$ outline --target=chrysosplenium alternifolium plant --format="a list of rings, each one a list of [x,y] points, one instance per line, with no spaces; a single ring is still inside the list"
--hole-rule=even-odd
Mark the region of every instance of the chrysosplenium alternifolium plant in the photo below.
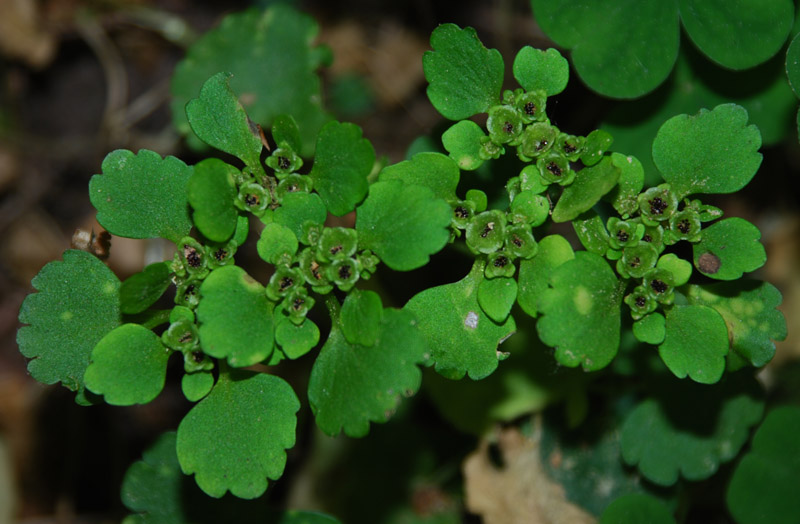
[[[20,312],[19,346],[35,379],[76,390],[78,402],[126,405],[151,402],[164,387],[167,361],[176,354],[184,361],[183,394],[195,405],[177,428],[176,449],[180,466],[210,496],[258,497],[283,472],[287,449],[294,445],[298,396],[279,375],[283,359],[315,358],[306,394],[318,426],[328,435],[364,436],[371,422],[386,422],[402,398],[418,392],[423,364],[452,379],[488,377],[507,356],[501,343],[516,331],[512,307],[535,319],[538,335],[561,365],[592,371],[606,368],[619,351],[622,328],[630,325],[637,340],[658,347],[658,354],[674,376],[705,384],[717,383],[727,370],[766,365],[775,351],[772,341],[786,336],[778,291],[768,283],[738,280],[766,262],[758,228],[741,218],[723,218],[720,209],[703,203],[701,195],[737,192],[748,183],[761,163],[760,136],[742,108],[731,104],[665,122],[653,143],[653,159],[666,183],[644,189],[644,172],[637,158],[609,151],[613,138],[601,129],[580,137],[559,130],[548,118],[546,101],[566,88],[569,65],[556,50],[521,49],[512,66],[519,89],[503,90],[503,60],[497,51],[484,48],[473,30],[446,24],[435,30],[423,62],[431,103],[454,124],[441,136],[447,154],[423,151],[404,161],[383,167],[357,125],[330,121],[318,130],[313,159],[304,153],[304,132],[291,115],[275,116],[267,134],[249,119],[223,72],[210,77],[184,110],[192,130],[205,143],[240,160],[238,166],[212,157],[193,165],[149,151],[109,153],[89,187],[99,222],[114,235],[135,238],[166,238],[177,245],[174,259],[153,264],[122,282],[93,254],[72,249],[42,270]],[[384,307],[380,296],[361,285],[385,265],[398,272],[420,268],[449,243],[464,242],[475,261],[470,272],[460,280],[421,291],[401,309]],[[508,199],[490,203],[484,191],[469,188],[470,172],[504,155],[517,155],[521,168],[502,181]],[[257,253],[274,271],[268,282],[258,282],[234,262],[252,224],[258,224]],[[673,483],[672,471],[654,470],[629,446],[623,455],[654,482]],[[332,326],[318,354],[311,356],[322,335],[308,312],[326,306]],[[758,407],[742,417],[743,437],[713,463],[733,458],[745,441],[747,428],[760,419]],[[575,251],[564,236],[548,233],[551,224],[571,222],[584,250]],[[330,227],[327,218],[355,211],[355,227]],[[155,308],[169,288],[174,291],[174,308]],[[469,118],[487,113],[485,128]],[[270,371],[242,369],[265,363]]]

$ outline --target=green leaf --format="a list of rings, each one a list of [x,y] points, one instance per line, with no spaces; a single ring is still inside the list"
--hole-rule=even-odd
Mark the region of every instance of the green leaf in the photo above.
[[[121,312],[125,314],[137,314],[146,310],[159,299],[170,285],[170,270],[168,262],[158,262],[146,266],[142,271],[131,276],[122,282],[119,291]]]
[[[327,213],[325,205],[318,194],[301,192],[287,193],[283,199],[281,207],[277,208],[273,214],[273,219],[275,223],[288,227],[294,234],[297,239],[303,238],[303,222],[310,221],[320,225],[324,224],[327,217]]]
[[[481,281],[478,287],[478,301],[483,311],[494,321],[498,323],[504,322],[508,317],[517,297],[518,284],[516,280],[510,277],[499,277],[491,279],[485,279]]]
[[[800,520],[800,494],[796,480],[798,468],[800,468],[800,441],[796,438],[800,433],[800,408],[793,406],[782,406],[770,411],[754,436],[751,450],[741,460],[734,471],[727,490],[726,499],[728,509],[739,524],[791,524]]]
[[[666,318],[660,313],[654,312],[633,323],[633,333],[637,340],[652,345],[659,345],[664,341],[666,334]]]
[[[417,392],[421,382],[421,372],[417,365],[424,361],[426,349],[425,342],[417,330],[414,315],[406,310],[384,309],[377,339],[371,347],[349,342],[344,333],[341,325],[335,324],[312,369],[309,383],[308,398],[318,426],[325,433],[332,436],[339,434],[342,430],[351,437],[360,437],[368,434],[370,422],[386,422],[394,412],[403,396],[408,397]]]
[[[370,249],[390,268],[401,271],[408,271],[425,265],[431,255],[442,249],[448,241],[450,234],[448,226],[451,220],[451,208],[445,201],[437,198],[429,188],[406,184],[399,180],[379,181],[370,186],[369,194],[363,203],[357,208],[356,225],[360,249]]]
[[[582,245],[590,252],[604,257],[609,248],[609,235],[604,220],[600,217],[596,211],[592,210],[581,215],[572,221],[572,226]]]
[[[379,295],[372,291],[353,290],[346,298],[341,308],[340,319],[341,329],[347,341],[352,344],[356,344],[368,347],[374,345],[378,340],[382,327],[381,323],[383,312],[383,306]]]
[[[605,157],[598,163],[579,171],[573,183],[565,187],[552,213],[552,220],[557,223],[569,221],[592,208],[603,196],[614,188],[621,173],[621,169],[615,165],[610,157]]]
[[[320,80],[314,71],[320,64],[320,55],[312,45],[319,29],[312,18],[284,5],[278,4],[265,11],[254,9],[225,17],[219,27],[210,31],[193,43],[184,59],[178,64],[172,77],[171,90],[173,97],[171,105],[174,126],[184,135],[191,133],[184,109],[189,100],[196,97],[205,80],[221,71],[228,71],[234,75],[230,80],[230,87],[239,97],[251,120],[267,127],[279,115],[291,114],[298,123],[303,145],[302,156],[311,156],[319,129],[330,118],[321,107]]]
[[[309,175],[313,181],[315,191],[319,194],[330,213],[337,216],[341,216],[353,210],[366,194],[368,189],[367,176],[371,173],[375,160],[375,153],[372,145],[367,139],[363,138],[361,129],[354,124],[332,121],[325,125],[320,131],[317,141],[314,163]]]
[[[470,171],[478,169],[484,161],[480,154],[483,147],[481,141],[486,135],[478,124],[470,120],[463,120],[454,124],[443,133],[441,138],[443,146],[452,159],[456,161],[460,169]]]
[[[276,144],[279,145],[284,141],[294,152],[298,153],[302,151],[302,140],[297,123],[291,115],[278,115],[273,120],[271,133]]]
[[[536,49],[526,45],[517,53],[513,65],[513,75],[520,85],[527,91],[544,90],[549,97],[561,93],[567,85],[569,77],[569,65],[567,61],[558,50],[551,48],[544,50]]]
[[[642,190],[644,186],[644,170],[642,164],[636,157],[629,155],[623,155],[619,153],[611,153],[611,160],[614,166],[619,168],[620,172],[617,186],[607,195],[616,211],[623,217],[630,216],[634,214],[638,209],[638,195]]]
[[[188,183],[188,200],[193,209],[192,219],[195,226],[206,238],[214,242],[225,242],[233,235],[237,225],[239,215],[234,205],[237,194],[234,178],[240,171],[236,168],[217,159],[211,158],[202,161],[194,166],[194,171]]]
[[[210,392],[214,385],[214,378],[212,372],[202,371],[184,374],[181,381],[181,388],[185,398],[191,402],[195,402],[203,398]]]
[[[410,159],[386,167],[380,172],[379,181],[398,179],[409,185],[416,185],[430,188],[435,197],[448,201],[457,200],[456,189],[460,176],[459,167],[453,159],[440,153],[432,152],[417,153]]]
[[[484,262],[477,260],[469,274],[460,281],[427,289],[412,297],[404,307],[416,315],[419,330],[427,341],[431,360],[435,365],[436,371],[448,378],[459,379],[468,374],[474,380],[479,380],[489,375],[496,369],[499,356],[498,346],[516,330],[513,317],[509,316],[503,323],[496,323],[484,313],[478,302],[478,287],[484,278]]]
[[[177,436],[177,454],[183,472],[188,475],[194,474],[198,486],[212,497],[221,497],[227,490],[237,497],[251,499],[261,496],[267,488],[267,478],[275,480],[282,475],[286,461],[285,450],[294,446],[295,438],[296,414],[301,405],[289,384],[277,376],[234,370],[229,373],[223,373],[209,395],[192,408],[179,425]]]
[[[599,129],[595,129],[586,138],[585,152],[580,158],[581,162],[586,166],[592,166],[598,163],[604,158],[604,154],[614,142],[614,137],[606,131]]]
[[[533,11],[537,22],[544,32],[559,45],[572,50],[572,62],[580,78],[592,89],[603,95],[618,98],[635,98],[653,90],[666,79],[676,60],[679,46],[679,24],[677,0],[644,3],[636,0],[609,0],[602,2],[590,0],[531,0]]]
[[[785,65],[785,69],[789,84],[796,95],[800,98],[800,33],[793,38],[787,50]]]
[[[148,329],[138,324],[123,324],[105,335],[93,349],[84,377],[86,388],[99,395],[103,395],[108,404],[126,406],[136,404],[145,404],[155,399],[164,387],[167,361],[171,351],[162,345],[160,337]]]
[[[186,113],[191,128],[200,139],[212,147],[237,157],[249,166],[260,166],[260,154],[263,147],[258,131],[250,124],[247,114],[229,85],[231,73],[222,72],[214,75],[203,84],[198,98],[191,99],[186,106]]]
[[[493,105],[499,102],[502,87],[504,67],[502,58],[498,50],[485,48],[479,39],[474,29],[469,27],[462,29],[453,24],[444,24],[437,27],[433,32],[430,40],[433,51],[426,51],[423,57],[423,69],[428,83],[427,94],[434,107],[445,117],[452,120],[462,120],[479,113],[484,113]]]
[[[794,19],[794,6],[792,0],[746,0],[735,2],[730,2],[723,0],[679,0],[679,9],[682,22],[688,36],[697,47],[711,59],[723,66],[732,69],[746,69],[757,65],[767,60],[779,51],[789,35]]]
[[[675,520],[668,508],[658,499],[650,495],[639,493],[631,493],[619,497],[610,504],[603,513],[600,519],[600,524],[638,524],[646,522],[650,524],[675,524]]]
[[[719,280],[734,280],[740,278],[744,272],[750,272],[764,265],[766,261],[766,253],[763,245],[759,242],[761,234],[757,227],[745,220],[737,217],[732,217],[720,221],[702,230],[702,237],[701,241],[693,245],[694,265],[700,272],[709,277]]]
[[[761,144],[761,137],[757,127],[747,124],[748,115],[745,109],[735,104],[722,104],[710,111],[702,109],[696,116],[678,115],[665,122],[658,131],[652,147],[653,160],[664,178],[679,197],[698,193],[711,194],[736,192],[749,183],[761,164],[762,156],[758,151]]]
[[[708,306],[716,310],[726,322],[732,350],[756,368],[768,363],[775,354],[775,346],[772,340],[784,340],[787,335],[787,327],[783,314],[775,308],[780,305],[782,298],[777,288],[767,282],[746,281],[742,282],[720,283],[702,286],[689,286],[687,297],[690,303]]]
[[[30,283],[38,292],[27,296],[20,307],[19,320],[24,325],[17,333],[17,343],[22,354],[29,359],[28,370],[35,379],[47,385],[61,381],[63,386],[78,393],[76,399],[77,403],[88,403],[84,393],[84,376],[93,347],[109,332],[120,324],[119,288],[120,282],[107,266],[91,254],[76,250],[66,250],[62,260],[48,263]]]
[[[275,335],[276,342],[280,345],[283,352],[289,359],[296,359],[301,357],[310,351],[319,342],[320,336],[320,331],[316,324],[307,317],[299,326],[287,318],[282,318],[277,325]]]
[[[657,397],[643,400],[630,413],[621,428],[622,456],[626,463],[636,466],[647,479],[665,487],[677,482],[679,475],[690,481],[702,480],[714,475],[720,464],[733,459],[748,439],[749,428],[760,420],[764,409],[763,394],[759,385],[752,376],[737,374],[713,388],[688,382],[670,382]]]
[[[541,292],[538,305],[541,317],[537,323],[537,330],[542,341],[555,349],[555,358],[561,364],[570,367],[582,366],[585,371],[599,370],[609,364],[619,349],[621,319],[620,306],[622,297],[617,279],[608,263],[600,256],[587,252],[577,252],[574,259],[568,260],[553,269],[548,280],[550,287]]]
[[[692,272],[692,267],[691,263],[679,257],[673,253],[668,253],[668,254],[661,256],[658,260],[656,267],[669,271],[672,275],[673,280],[672,285],[676,287],[682,286],[687,283],[691,276]]]
[[[539,240],[537,255],[531,259],[523,260],[520,264],[518,280],[519,286],[517,300],[522,309],[530,316],[535,317],[539,314],[538,302],[543,292],[548,289],[548,279],[553,270],[565,262],[574,259],[574,253],[568,241],[560,235],[551,235]]]
[[[188,234],[192,226],[187,199],[187,184],[192,174],[192,168],[176,158],[170,156],[163,159],[156,153],[143,149],[137,154],[124,150],[116,150],[107,155],[102,164],[102,174],[95,175],[90,179],[89,190],[91,203],[97,210],[97,221],[112,234],[130,238],[165,238],[176,242]]]
[[[265,288],[238,266],[225,266],[213,271],[203,282],[200,288],[201,299],[196,311],[199,327],[200,344],[204,352],[213,357],[221,359],[226,358],[230,365],[236,367],[250,366],[265,360],[273,353],[273,304],[269,302],[265,294]]]
[[[298,239],[290,228],[275,222],[266,225],[262,231],[256,246],[260,258],[271,264],[277,264],[282,256],[287,254],[293,257],[297,251],[299,246]]]
[[[666,312],[666,332],[664,341],[659,347],[659,355],[672,373],[679,378],[684,378],[688,375],[692,380],[704,384],[713,384],[720,380],[725,368],[725,357],[728,353],[729,345],[727,328],[724,319],[712,308],[700,305],[677,305]]]

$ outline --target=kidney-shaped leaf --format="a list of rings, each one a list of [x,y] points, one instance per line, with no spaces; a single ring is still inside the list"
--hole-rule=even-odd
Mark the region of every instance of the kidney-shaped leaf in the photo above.
[[[758,228],[749,222],[739,217],[732,217],[720,221],[702,230],[702,237],[701,241],[693,245],[693,254],[694,264],[700,272],[709,277],[719,280],[734,280],[740,278],[744,272],[749,272],[759,268],[766,262],[766,254],[764,246],[760,242],[761,234]]]
[[[666,316],[666,330],[664,342],[659,346],[659,354],[666,365],[678,378],[684,378],[688,375],[694,381],[705,384],[712,384],[719,381],[725,368],[725,358],[729,349],[728,331],[724,320],[720,314],[710,307],[699,305],[678,305],[668,310]]]
[[[545,91],[548,96],[559,94],[564,90],[568,82],[569,74],[569,65],[567,61],[556,49],[550,48],[546,50],[536,49],[526,45],[518,52],[513,64],[513,73],[515,78],[524,89],[528,91],[541,89]]]

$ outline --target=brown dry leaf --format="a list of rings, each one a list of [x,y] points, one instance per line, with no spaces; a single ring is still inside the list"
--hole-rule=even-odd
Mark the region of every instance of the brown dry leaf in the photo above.
[[[542,426],[538,421],[533,439],[525,437],[515,428],[499,430],[498,443],[502,456],[504,467],[498,470],[489,457],[489,441],[482,440],[477,450],[467,457],[463,465],[467,507],[471,512],[482,515],[485,524],[594,524],[597,520],[584,510],[568,501],[563,487],[548,477],[541,462],[539,449]]]
[[[10,58],[23,60],[33,67],[41,68],[48,64],[54,56],[56,44],[56,40],[53,34],[49,33],[43,28],[40,3],[29,0],[1,0],[0,5],[0,52]]]

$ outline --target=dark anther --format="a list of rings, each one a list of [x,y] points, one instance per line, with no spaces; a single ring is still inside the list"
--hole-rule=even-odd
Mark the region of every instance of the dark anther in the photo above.
[[[305,301],[304,299],[298,297],[294,300],[292,304],[292,308],[297,311],[299,311],[302,307],[304,305]]]
[[[339,276],[341,279],[345,280],[349,279],[351,275],[350,266],[348,265],[345,265],[341,266],[338,272]]]
[[[489,222],[484,228],[481,233],[480,236],[481,238],[485,238],[493,231],[494,227],[494,222]]]
[[[179,339],[180,344],[184,344],[192,340],[192,336],[191,332],[186,332],[188,333],[184,333]]]
[[[245,196],[245,202],[247,206],[254,207],[258,206],[260,203],[259,199],[257,195],[249,194]]]
[[[330,249],[330,253],[331,255],[335,255],[344,249],[343,248],[341,245],[335,245]]]
[[[643,296],[639,296],[637,297],[636,298],[635,303],[637,307],[641,308],[645,307],[646,303],[646,298]]]
[[[224,249],[218,249],[213,255],[216,260],[221,262],[222,261],[226,258],[228,254],[226,250]]]
[[[523,243],[519,236],[515,235],[514,235],[511,241],[516,247],[522,247]]]
[[[502,256],[497,256],[492,264],[496,267],[501,268],[505,267],[508,263],[508,259],[506,257]]]
[[[321,280],[321,275],[319,271],[320,266],[316,261],[312,261],[310,267],[310,269],[311,273],[316,280]]]
[[[686,219],[682,220],[678,223],[677,228],[682,234],[687,234],[691,231],[691,226],[690,222]]]
[[[629,238],[629,236],[625,231],[621,230],[620,229],[617,233],[617,237],[620,243],[624,243],[628,242]]]
[[[194,351],[193,353],[192,351],[192,358],[197,364],[202,363],[204,359],[204,355],[202,352],[198,351]]]
[[[701,255],[698,260],[698,267],[703,273],[710,274],[714,274],[718,272],[720,268],[721,264],[720,258],[712,253],[706,252]]]
[[[656,279],[651,282],[651,288],[656,292],[660,294],[665,292],[670,288],[667,284],[660,280]]]
[[[278,165],[280,169],[285,170],[291,167],[291,163],[289,159],[287,157],[283,156],[279,156],[278,159]]]
[[[191,284],[186,288],[185,292],[185,296],[193,296],[195,295],[197,290],[195,284]]]
[[[549,142],[546,140],[541,140],[537,145],[537,150],[541,150],[548,146]],[[560,176],[560,171],[559,174],[556,176]],[[548,168],[549,169],[550,169],[549,165]]]
[[[195,248],[185,243],[184,248],[184,255],[188,265],[194,268],[200,267],[202,263],[202,259]]]
[[[562,175],[562,171],[560,167],[554,162],[550,162],[547,166],[547,170],[551,172],[554,176],[560,176]]]
[[[524,112],[529,116],[534,116],[536,111],[536,105],[532,102],[527,102],[524,106]]]
[[[508,121],[506,121],[503,126],[504,133],[505,132],[510,134],[513,131],[514,127],[512,123]]]
[[[649,244],[653,240],[651,235],[649,234],[645,234],[642,239],[644,242],[648,242]]]
[[[634,257],[631,261],[629,265],[631,266],[629,267],[635,268],[640,266],[641,262],[639,257]]]
[[[458,206],[454,209],[454,213],[456,217],[461,219],[465,219],[469,217],[469,211],[465,208],[462,206]]]
[[[657,197],[649,201],[651,213],[655,215],[660,215],[668,208],[668,203],[659,197]]]
[[[293,279],[292,279],[288,277],[284,277],[280,280],[279,287],[280,291],[282,292],[289,288],[294,284]]]
[[[295,192],[298,190],[298,186],[296,184],[292,184],[288,186],[287,191],[290,192]]]
[[[568,154],[574,153],[577,149],[577,148],[568,142],[565,142],[563,147],[564,151]]]

